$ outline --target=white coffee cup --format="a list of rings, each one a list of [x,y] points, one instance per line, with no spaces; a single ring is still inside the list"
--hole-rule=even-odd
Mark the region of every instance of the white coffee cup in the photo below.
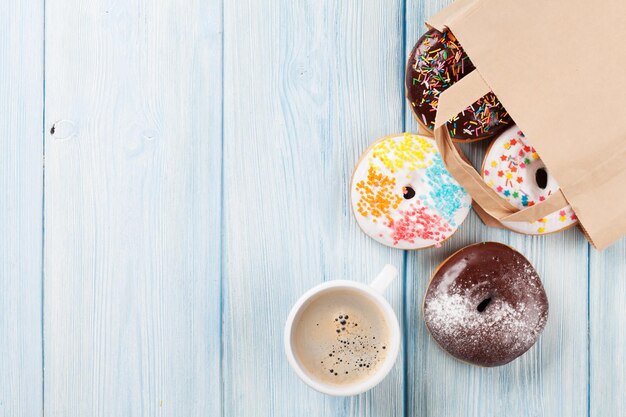
[[[287,319],[284,332],[284,346],[288,361],[299,377],[308,385],[319,392],[334,396],[350,396],[362,393],[372,388],[382,381],[395,364],[400,346],[400,330],[397,317],[389,303],[382,295],[391,282],[398,276],[398,270],[393,265],[386,265],[370,285],[346,280],[336,280],[323,283],[311,289],[301,296],[292,309]],[[374,373],[366,379],[352,384],[340,385],[328,384],[313,377],[300,363],[294,351],[293,340],[294,327],[298,322],[299,316],[310,301],[321,293],[331,289],[345,289],[353,291],[356,297],[366,297],[375,303],[382,313],[387,324],[389,333],[388,352],[383,362]]]

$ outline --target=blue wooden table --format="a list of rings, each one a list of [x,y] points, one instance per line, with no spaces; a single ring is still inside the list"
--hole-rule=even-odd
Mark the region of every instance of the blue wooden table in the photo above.
[[[577,229],[543,237],[530,237],[484,227],[474,213],[442,248],[411,252],[389,249],[364,236],[353,219],[348,198],[349,179],[356,161],[371,141],[385,134],[417,129],[404,101],[403,72],[408,51],[424,29],[423,20],[443,7],[448,0],[186,0],[8,0],[0,2],[0,416],[362,416],[617,416],[626,410],[626,249],[625,239],[601,253],[590,247]],[[520,359],[500,368],[482,369],[451,359],[427,336],[419,308],[431,272],[447,255],[466,244],[493,239],[514,246],[532,261],[542,277],[550,300],[550,318],[539,343]],[[282,325],[291,306],[303,291],[325,280],[345,278],[367,283],[386,262],[396,265],[402,273],[388,294],[403,329],[403,346],[396,366],[382,384],[364,395],[344,399],[327,397],[306,387],[289,368],[282,350]],[[472,147],[471,156],[476,162],[485,144]]]

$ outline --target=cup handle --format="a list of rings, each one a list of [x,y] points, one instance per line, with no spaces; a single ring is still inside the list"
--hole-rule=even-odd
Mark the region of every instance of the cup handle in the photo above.
[[[370,285],[374,290],[382,295],[391,283],[398,275],[398,270],[393,265],[387,264],[381,271],[373,281]]]

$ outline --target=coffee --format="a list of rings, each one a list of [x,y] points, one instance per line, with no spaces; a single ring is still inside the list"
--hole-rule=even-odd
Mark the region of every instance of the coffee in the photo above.
[[[292,341],[296,357],[303,367],[315,378],[321,382],[328,384],[344,385],[361,382],[376,373],[386,358],[389,348],[389,328],[382,311],[371,299],[357,290],[341,288],[323,291],[310,301],[300,314],[295,324]]]

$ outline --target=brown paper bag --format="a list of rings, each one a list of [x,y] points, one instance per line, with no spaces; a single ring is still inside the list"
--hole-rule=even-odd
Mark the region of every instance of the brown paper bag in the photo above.
[[[603,249],[626,233],[626,109],[626,2],[622,0],[594,2],[586,0],[458,0],[428,21],[428,25],[439,30],[450,27],[477,69],[440,94],[434,134],[443,157],[451,173],[469,192],[480,207],[479,214],[488,224],[497,225],[499,220],[517,221],[534,220],[570,204],[590,242],[598,249]],[[494,92],[537,151],[560,186],[562,193],[556,193],[543,202],[519,211],[487,186],[473,167],[464,160],[457,147],[450,139],[444,123],[490,90]]]

